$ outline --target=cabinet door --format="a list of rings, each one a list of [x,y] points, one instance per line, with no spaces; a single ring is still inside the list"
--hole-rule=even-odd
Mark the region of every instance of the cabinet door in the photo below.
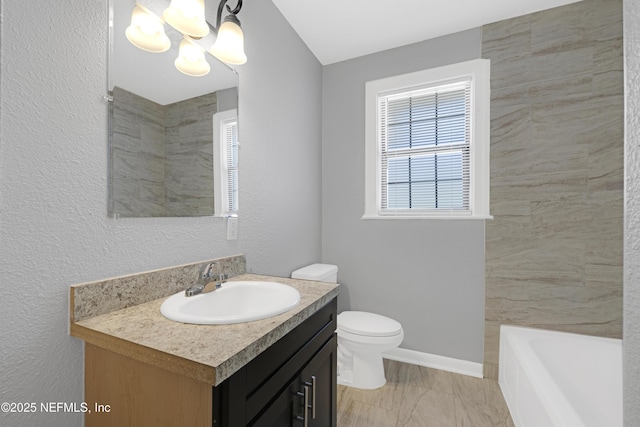
[[[272,402],[268,409],[250,426],[260,427],[336,427],[337,374],[336,370],[337,354],[337,339],[334,334],[315,355],[309,361],[302,370]]]
[[[302,375],[305,385],[311,388],[311,395],[307,414],[309,427],[336,427],[337,375],[336,368],[337,354],[337,339],[335,334],[310,361]]]
[[[251,427],[299,427],[303,426],[304,417],[305,387],[302,381],[302,377],[298,374],[272,402],[265,412],[256,419],[251,425]],[[307,387],[307,391],[306,402],[309,398],[309,387]]]

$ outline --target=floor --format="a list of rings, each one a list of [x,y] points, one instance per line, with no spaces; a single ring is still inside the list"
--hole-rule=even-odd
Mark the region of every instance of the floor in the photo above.
[[[430,427],[434,426],[451,427],[514,427],[513,423],[497,382],[489,379],[481,379],[434,369],[392,361],[384,360],[387,384],[378,390],[361,390],[338,385],[338,427],[364,426],[369,427]]]

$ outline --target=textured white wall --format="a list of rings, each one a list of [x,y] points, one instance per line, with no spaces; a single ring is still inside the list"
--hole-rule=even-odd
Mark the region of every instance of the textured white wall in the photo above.
[[[68,336],[68,286],[77,283],[245,252],[249,269],[259,273],[287,275],[295,268],[320,259],[320,185],[321,67],[269,1],[246,2],[240,16],[245,29],[248,63],[240,69],[241,207],[238,241],[226,242],[224,222],[218,218],[163,218],[114,220],[107,217],[107,155],[106,106],[102,99],[106,86],[107,0],[41,2],[2,0],[0,112],[0,402],[82,402],[82,342]],[[82,426],[80,414],[0,414],[0,426]]]
[[[625,114],[625,156],[626,160],[625,171],[625,220],[624,285],[623,368],[624,424],[629,427],[640,425],[640,365],[640,0],[624,0],[624,38],[626,109]]]

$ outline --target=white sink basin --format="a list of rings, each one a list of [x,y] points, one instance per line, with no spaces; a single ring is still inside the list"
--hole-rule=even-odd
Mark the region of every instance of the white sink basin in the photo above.
[[[286,312],[300,303],[300,294],[296,289],[288,285],[274,282],[254,281],[232,281],[223,284],[220,288],[212,292],[186,297],[183,291],[167,298],[161,305],[161,312],[166,318],[183,323],[200,324],[229,324],[246,322],[268,318]]]

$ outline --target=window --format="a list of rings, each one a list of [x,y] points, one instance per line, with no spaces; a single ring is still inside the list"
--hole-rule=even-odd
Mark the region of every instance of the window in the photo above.
[[[370,82],[366,83],[366,173],[365,218],[423,217],[428,218],[489,218],[489,60],[477,60]]]
[[[214,172],[216,181],[215,190],[215,216],[233,216],[238,215],[238,123],[236,110],[230,110],[214,114],[214,155],[216,168]]]

